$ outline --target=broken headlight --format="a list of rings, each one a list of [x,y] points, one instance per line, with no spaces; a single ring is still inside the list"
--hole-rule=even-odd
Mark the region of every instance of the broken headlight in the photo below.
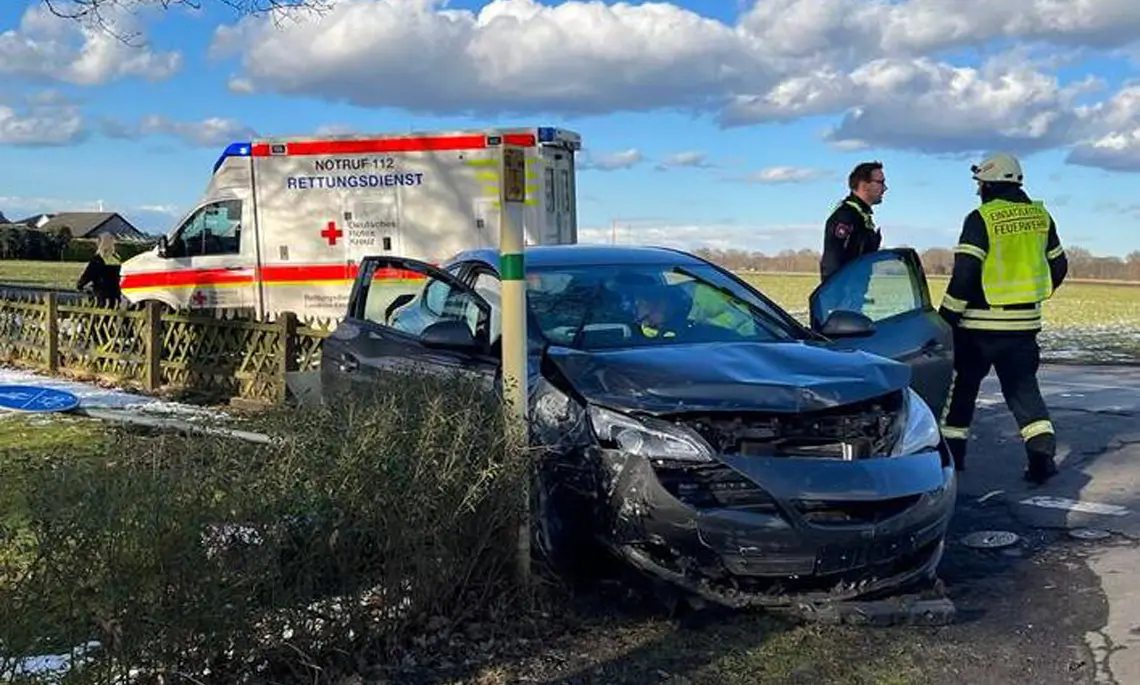
[[[602,446],[651,459],[690,462],[711,462],[711,449],[697,434],[682,426],[652,419],[638,419],[613,411],[591,405],[589,409],[589,416],[594,432]]]
[[[938,423],[929,406],[914,390],[908,387],[905,394],[905,402],[898,416],[895,432],[898,437],[891,452],[891,456],[903,456],[938,449],[941,439]]]

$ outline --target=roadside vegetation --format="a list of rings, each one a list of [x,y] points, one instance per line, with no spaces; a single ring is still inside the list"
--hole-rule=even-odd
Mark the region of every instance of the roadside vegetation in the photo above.
[[[7,416],[0,420],[0,603],[0,683],[29,655],[62,653],[93,641],[100,644],[72,682],[110,682],[133,671],[167,682],[240,682],[250,679],[325,681],[330,674],[357,673],[364,657],[382,665],[409,645],[407,637],[430,629],[437,633],[463,621],[492,622],[518,608],[513,576],[523,465],[522,453],[508,449],[500,408],[493,398],[463,378],[401,378],[371,396],[356,395],[323,407],[270,413],[250,422],[279,440],[269,446],[220,437],[142,434],[81,421]]]
[[[460,683],[502,685],[526,680],[563,683],[898,684],[929,682],[924,640],[939,640],[938,634],[804,625],[771,613],[710,611],[695,617],[670,616],[648,588],[617,574],[571,587],[536,568],[536,589],[529,601],[518,591],[514,571],[522,454],[509,450],[499,409],[482,391],[460,379],[406,378],[367,398],[356,396],[325,408],[283,411],[252,419],[248,425],[281,437],[275,446],[266,446],[207,436],[180,437],[67,416],[0,416],[0,608],[0,683],[110,684],[133,672],[138,683]],[[72,654],[75,660],[67,674],[28,672],[28,656]]]

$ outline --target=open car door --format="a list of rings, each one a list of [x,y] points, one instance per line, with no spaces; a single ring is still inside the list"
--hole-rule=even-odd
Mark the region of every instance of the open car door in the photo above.
[[[391,257],[370,257],[363,260],[349,299],[346,315],[321,346],[321,383],[325,392],[349,390],[376,381],[376,376],[385,370],[473,374],[490,389],[500,364],[489,343],[491,309],[489,304],[470,287],[454,275],[426,263],[410,259]]]
[[[953,369],[953,331],[933,306],[923,267],[917,253],[911,248],[890,248],[868,254],[845,265],[812,293],[809,300],[812,329],[830,338],[836,348],[861,350],[909,364],[912,371],[912,387],[930,406],[938,417],[948,397]],[[858,315],[864,315],[872,324],[870,332],[858,333]]]

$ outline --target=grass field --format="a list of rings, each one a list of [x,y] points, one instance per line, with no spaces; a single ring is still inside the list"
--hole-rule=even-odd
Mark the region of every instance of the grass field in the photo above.
[[[1047,359],[1056,361],[1067,360],[1094,363],[1140,362],[1140,284],[1075,281],[1066,284],[1046,306],[1046,321],[1042,344]],[[60,263],[0,261],[0,284],[24,285],[72,289],[83,268],[82,263]],[[808,298],[819,277],[812,274],[748,274],[744,277],[774,300],[799,317],[806,311]],[[941,300],[947,281],[945,277],[933,276],[928,279],[931,295],[936,305]]]

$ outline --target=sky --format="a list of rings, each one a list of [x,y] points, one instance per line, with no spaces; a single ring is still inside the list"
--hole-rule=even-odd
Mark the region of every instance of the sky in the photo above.
[[[392,133],[504,126],[561,126],[581,134],[578,207],[581,239],[756,250],[819,249],[826,215],[846,193],[846,174],[861,160],[883,161],[889,190],[875,214],[886,244],[952,248],[966,214],[978,205],[969,165],[995,151],[1019,155],[1029,191],[1052,211],[1065,244],[1120,257],[1140,248],[1140,79],[1140,2],[1133,0],[679,0],[652,3],[566,0],[335,0],[320,13],[244,16],[224,0],[158,10],[155,0],[124,0],[106,7],[103,29],[53,15],[40,0],[6,0],[0,6],[0,210],[11,220],[39,212],[103,209],[120,212],[145,232],[166,233],[199,199],[220,151],[232,141],[320,132]]]

